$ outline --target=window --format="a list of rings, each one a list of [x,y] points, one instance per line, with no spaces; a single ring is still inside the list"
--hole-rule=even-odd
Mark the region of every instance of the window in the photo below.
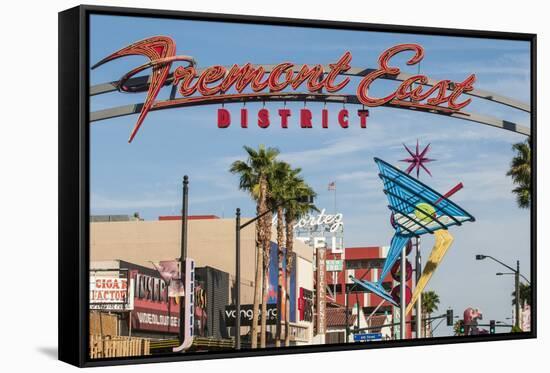
[[[346,260],[346,269],[365,269],[378,268],[382,268],[385,260],[384,258],[376,258],[374,259],[360,259]]]

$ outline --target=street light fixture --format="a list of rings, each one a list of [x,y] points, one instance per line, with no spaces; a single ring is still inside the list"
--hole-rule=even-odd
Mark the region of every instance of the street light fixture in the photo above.
[[[520,295],[519,286],[520,282],[519,280],[520,276],[526,278],[520,274],[520,264],[518,259],[516,265],[516,269],[489,255],[477,254],[475,257],[476,260],[483,260],[487,258],[491,259],[512,271],[512,273],[505,273],[499,272],[495,275],[499,276],[509,274],[513,274],[515,278],[515,326],[520,329]],[[528,283],[530,282],[526,280]]]
[[[515,273],[509,273],[497,272],[496,274],[497,276],[508,275],[515,275]],[[529,285],[531,284],[529,280],[523,275],[520,272],[520,277],[524,279],[525,282]]]
[[[310,195],[307,195],[285,200],[272,207],[272,209],[268,209],[254,218],[241,225],[241,212],[240,208],[236,208],[236,224],[235,228],[236,236],[236,261],[235,280],[236,284],[235,291],[236,315],[235,326],[236,333],[235,334],[235,349],[239,350],[241,349],[240,330],[240,310],[241,308],[240,297],[240,232],[242,229],[255,222],[267,214],[271,213],[283,205],[291,201],[295,201],[299,203],[308,204],[313,204],[314,198]]]

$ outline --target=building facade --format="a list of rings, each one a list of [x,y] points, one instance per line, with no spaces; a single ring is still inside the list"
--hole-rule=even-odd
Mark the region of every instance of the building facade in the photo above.
[[[364,247],[347,247],[340,253],[327,252],[327,304],[331,304],[335,307],[348,307],[354,315],[364,315],[366,319],[364,324],[358,327],[377,327],[364,332],[381,332],[385,339],[394,338],[398,328],[392,327],[379,327],[383,325],[390,324],[398,321],[398,309],[374,294],[365,290],[351,281],[349,276],[373,282],[377,281],[387,254],[387,247],[379,246],[368,246]],[[383,286],[389,291],[399,284],[390,273],[383,281]],[[411,324],[407,323],[406,337],[411,339]],[[412,276],[407,282],[407,286],[412,289]],[[408,315],[407,322],[412,318]],[[360,311],[356,312],[359,307]]]
[[[91,275],[93,271],[119,270],[129,274],[129,285],[134,289],[134,302],[129,316],[120,311],[121,323],[121,336],[130,334],[159,339],[165,339],[177,336],[179,325],[179,306],[173,298],[168,299],[166,285],[155,269],[153,263],[166,260],[174,260],[180,257],[181,235],[181,220],[176,217],[161,217],[155,221],[146,221],[139,219],[122,219],[118,215],[116,219],[101,218],[92,220],[90,245]],[[188,257],[195,260],[195,335],[220,339],[229,338],[235,335],[227,309],[235,305],[235,219],[221,219],[211,215],[190,216],[188,227]],[[288,292],[290,305],[291,344],[311,344],[313,336],[312,321],[299,315],[300,289],[313,290],[313,249],[296,239],[293,250],[294,265],[291,277],[291,288]],[[255,230],[252,226],[241,231],[241,334],[245,340],[250,330],[250,325],[246,325],[244,310],[253,303],[256,248],[255,243]],[[272,240],[271,249],[268,306],[272,308],[277,302],[278,263],[277,244]],[[275,324],[269,323],[268,332],[272,337],[275,332]],[[282,260],[286,261],[286,253]]]

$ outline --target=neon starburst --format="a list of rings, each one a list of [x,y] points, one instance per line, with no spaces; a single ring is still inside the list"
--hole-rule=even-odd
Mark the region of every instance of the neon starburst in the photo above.
[[[426,168],[425,163],[435,161],[435,159],[431,159],[426,157],[426,155],[430,149],[430,143],[421,151],[419,149],[419,143],[417,139],[416,148],[414,154],[404,143],[403,145],[407,151],[410,155],[410,157],[399,161],[403,162],[407,162],[411,164],[408,167],[405,172],[409,175],[416,168],[416,177],[419,178],[420,170],[421,168],[425,170],[430,176],[432,176],[430,171]]]

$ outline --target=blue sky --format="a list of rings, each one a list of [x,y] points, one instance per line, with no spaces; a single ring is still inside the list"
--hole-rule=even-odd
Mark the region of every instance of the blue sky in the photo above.
[[[359,107],[348,105],[352,118],[349,129],[337,128],[336,115],[342,105],[329,105],[331,128],[319,129],[321,104],[307,103],[314,115],[314,129],[298,129],[298,111],[304,104],[286,104],[293,112],[287,131],[274,124],[267,129],[258,128],[251,117],[248,130],[235,125],[223,130],[216,127],[216,105],[151,112],[131,145],[127,140],[138,116],[121,117],[94,123],[91,127],[91,209],[93,214],[139,212],[145,219],[156,219],[159,215],[178,214],[181,202],[181,180],[184,173],[190,176],[190,213],[231,217],[239,206],[246,217],[254,214],[254,205],[246,194],[237,189],[238,178],[227,171],[231,162],[244,157],[242,146],[263,144],[279,148],[282,159],[302,168],[306,179],[318,193],[317,206],[333,210],[333,193],[327,191],[328,182],[335,180],[337,187],[337,209],[344,214],[346,246],[388,245],[393,232],[388,223],[387,203],[373,160],[375,156],[404,168],[405,164],[397,161],[407,156],[402,143],[413,146],[419,139],[421,146],[431,143],[430,157],[438,160],[428,165],[434,177],[423,174],[420,179],[443,193],[461,181],[465,187],[452,198],[477,218],[476,222],[451,229],[455,242],[428,287],[440,294],[441,310],[451,306],[457,314],[470,305],[480,308],[487,319],[505,320],[512,312],[510,293],[513,289],[513,276],[494,276],[501,269],[495,263],[474,261],[476,252],[492,255],[510,264],[521,261],[523,274],[529,278],[529,212],[516,207],[510,179],[505,175],[512,157],[511,144],[524,140],[523,136],[495,128],[434,115],[384,108],[371,108],[368,129],[361,129],[353,114]],[[103,16],[93,15],[91,21],[90,63],[95,63],[107,55],[135,41],[155,35],[169,35],[176,41],[177,54],[192,55],[200,67],[248,62],[270,64],[289,61],[298,64],[334,63],[347,49],[353,53],[352,67],[375,67],[380,52],[396,44],[410,42],[421,44],[426,52],[419,71],[433,78],[460,81],[473,72],[477,77],[476,88],[492,91],[529,103],[529,44],[525,42],[286,27]],[[131,69],[144,63],[146,58],[135,56],[110,62],[91,72],[91,85],[116,80]],[[475,99],[466,110],[529,125],[529,114]],[[123,94],[114,92],[91,98],[92,111],[143,101],[145,94]],[[416,73],[418,68],[403,64],[408,55],[404,54],[391,60],[405,72]],[[422,241],[424,261],[428,257],[434,238],[425,236]],[[396,87],[392,82],[383,82],[373,92],[381,93]],[[261,104],[247,104],[250,115],[254,115]],[[283,104],[267,103],[273,115]],[[353,92],[358,81],[353,79],[344,92]],[[225,105],[236,116],[241,105]],[[445,335],[451,331],[441,325],[436,334]],[[167,99],[170,89],[163,89],[158,99]]]

